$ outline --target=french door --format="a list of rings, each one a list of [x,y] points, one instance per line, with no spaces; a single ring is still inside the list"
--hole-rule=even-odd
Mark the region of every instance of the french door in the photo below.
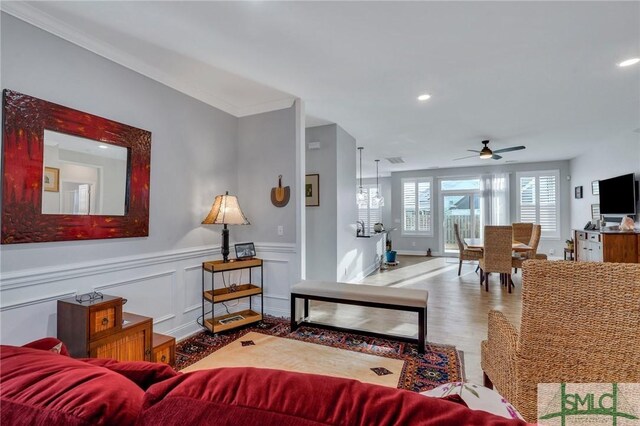
[[[480,194],[480,183],[479,179],[441,180],[440,202],[443,231],[441,241],[443,253],[458,253],[458,246],[455,238],[454,223],[459,224],[460,234],[461,238],[482,238],[482,204]]]

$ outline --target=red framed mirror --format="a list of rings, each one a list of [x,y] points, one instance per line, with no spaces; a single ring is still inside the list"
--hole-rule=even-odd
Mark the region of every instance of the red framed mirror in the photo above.
[[[148,236],[151,132],[8,90],[3,93],[3,116],[2,220],[1,243],[6,244]],[[100,151],[95,147],[115,152],[120,161],[121,178],[111,178],[99,160],[88,160],[94,170],[94,182],[84,183],[76,178],[65,179],[65,170],[45,163],[45,133],[59,138],[71,145],[82,139],[88,148],[81,148],[64,161],[63,165],[79,169],[78,158],[91,158],[89,151]],[[114,203],[117,208],[104,208],[112,198],[110,194],[105,195],[107,186],[113,186],[117,182],[119,197]],[[65,184],[71,188],[62,194]],[[100,194],[92,187],[103,190]],[[55,144],[48,142],[48,149]]]

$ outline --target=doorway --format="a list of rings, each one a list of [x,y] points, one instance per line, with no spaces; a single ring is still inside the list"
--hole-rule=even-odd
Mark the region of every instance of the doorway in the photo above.
[[[458,246],[455,238],[454,223],[459,224],[460,234],[461,238],[482,238],[482,205],[480,191],[480,178],[461,178],[459,179],[444,179],[440,181],[440,199],[442,223],[443,229],[441,241],[441,248],[443,253],[448,253],[452,254],[458,252]]]

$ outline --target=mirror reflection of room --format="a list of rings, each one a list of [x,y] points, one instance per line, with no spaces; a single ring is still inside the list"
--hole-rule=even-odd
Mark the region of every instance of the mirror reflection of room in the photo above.
[[[44,130],[44,148],[42,214],[105,215],[125,215],[128,149],[115,145],[47,130]]]

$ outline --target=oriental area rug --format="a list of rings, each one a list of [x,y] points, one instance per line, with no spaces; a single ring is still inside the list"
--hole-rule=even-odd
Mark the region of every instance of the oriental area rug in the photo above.
[[[179,342],[176,348],[176,369],[185,372],[211,368],[228,367],[251,367],[276,369],[356,379],[365,382],[420,392],[431,389],[445,383],[464,381],[462,354],[454,346],[428,343],[424,354],[418,354],[416,345],[388,339],[383,339],[302,326],[292,333],[288,319],[272,317],[267,315],[261,323],[235,331],[214,335],[206,331]]]

